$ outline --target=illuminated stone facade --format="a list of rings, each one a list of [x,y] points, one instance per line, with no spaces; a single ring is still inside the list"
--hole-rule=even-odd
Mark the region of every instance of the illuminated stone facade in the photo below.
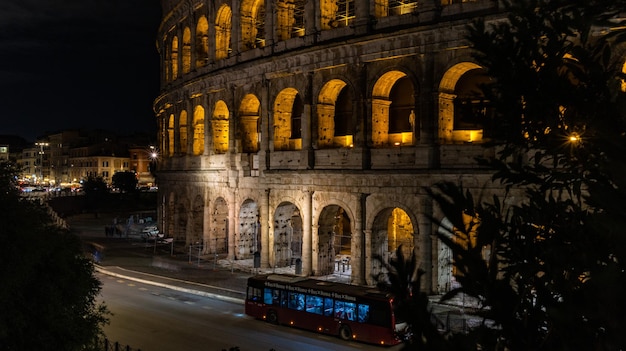
[[[490,108],[477,86],[486,79],[483,69],[472,60],[465,37],[465,27],[474,16],[498,17],[498,2],[480,0],[470,1],[322,0],[162,1],[164,14],[159,33],[162,93],[153,104],[160,124],[159,213],[162,231],[187,244],[201,243],[206,254],[218,253],[234,260],[250,259],[259,251],[262,267],[285,267],[301,261],[302,275],[326,275],[338,269],[337,260],[350,258],[352,283],[371,284],[380,268],[374,256],[388,257],[401,244],[406,251],[415,250],[426,273],[425,290],[439,292],[450,289],[450,256],[434,235],[438,229],[428,218],[442,216],[423,189],[439,181],[453,181],[487,195],[501,190],[489,182],[491,176],[476,164],[475,157],[493,155],[493,150],[482,145],[489,137]]]

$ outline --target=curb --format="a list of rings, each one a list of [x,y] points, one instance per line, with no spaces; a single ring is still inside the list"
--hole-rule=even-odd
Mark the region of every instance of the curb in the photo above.
[[[138,278],[109,271],[101,265],[95,265],[95,270],[101,273],[120,278],[135,281],[141,283],[177,291],[224,301],[243,305],[246,302],[242,299],[236,298],[194,289],[184,288],[179,286],[157,282],[145,279]],[[183,282],[183,283],[193,285],[202,285],[197,283],[158,276],[161,279],[166,279]],[[212,288],[239,293],[242,292],[222,288],[203,285]],[[146,275],[152,275],[147,273],[131,271],[132,272],[138,273]],[[126,269],[119,267],[115,268],[126,270]]]

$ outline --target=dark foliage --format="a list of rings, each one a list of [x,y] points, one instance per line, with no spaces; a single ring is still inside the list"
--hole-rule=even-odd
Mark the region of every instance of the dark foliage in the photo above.
[[[6,164],[0,164],[0,187],[5,190],[0,195],[0,242],[0,277],[2,284],[0,291],[0,350],[86,350],[101,333],[101,327],[106,321],[107,310],[104,305],[98,304],[96,300],[101,284],[95,276],[92,262],[82,254],[82,245],[78,237],[56,226],[41,203],[21,199],[18,193],[9,190],[14,187],[12,167]]]

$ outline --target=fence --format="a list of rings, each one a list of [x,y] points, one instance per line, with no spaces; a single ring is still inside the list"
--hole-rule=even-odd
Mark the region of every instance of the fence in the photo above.
[[[136,349],[132,348],[128,345],[123,345],[118,342],[112,342],[106,338],[102,338],[97,341],[97,344],[94,350],[99,351],[141,351],[140,349]]]

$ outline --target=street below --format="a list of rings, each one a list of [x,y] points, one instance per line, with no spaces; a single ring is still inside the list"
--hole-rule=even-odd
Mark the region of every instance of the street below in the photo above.
[[[244,314],[243,305],[171,290],[103,274],[97,274],[103,284],[101,298],[113,314],[110,318],[110,324],[104,328],[105,334],[110,341],[145,351],[177,351],[196,350],[219,351],[237,347],[242,351],[285,351],[296,350],[300,351],[345,350],[397,350],[398,346],[390,348],[353,342],[345,342],[336,337],[318,334],[285,326],[278,326],[252,319]]]

